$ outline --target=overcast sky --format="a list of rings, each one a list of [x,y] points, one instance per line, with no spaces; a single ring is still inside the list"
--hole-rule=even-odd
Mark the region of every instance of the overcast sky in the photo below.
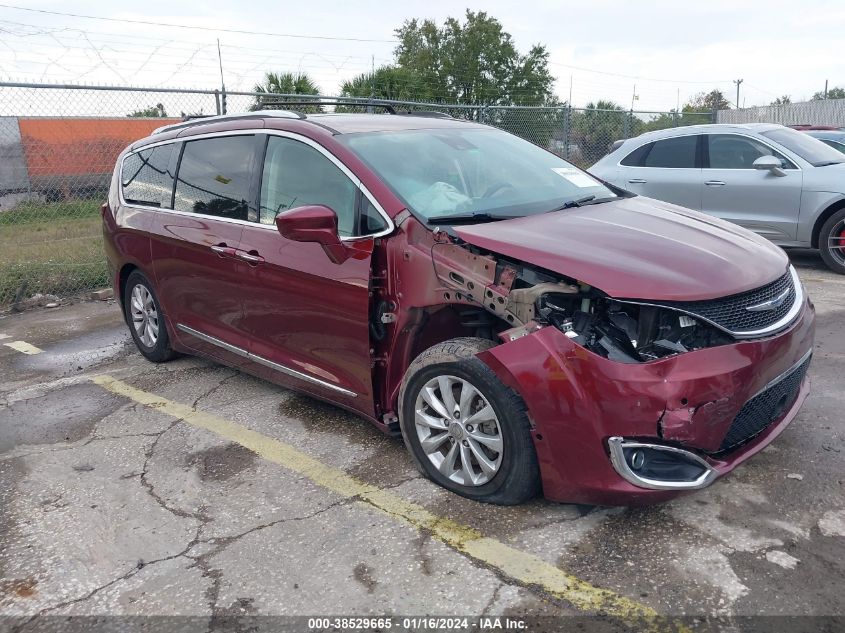
[[[709,0],[705,2],[660,1],[620,2],[601,0],[574,3],[557,0],[492,1],[455,3],[437,0],[401,2],[334,0],[325,2],[185,0],[149,0],[133,3],[92,0],[60,1],[0,0],[5,3],[33,9],[133,20],[304,36],[297,38],[184,29],[53,15],[0,7],[0,76],[5,79],[214,88],[220,86],[216,38],[221,38],[224,78],[227,88],[249,90],[265,71],[305,70],[314,77],[325,95],[335,92],[344,79],[392,60],[394,29],[408,18],[431,18],[440,23],[447,16],[461,17],[465,7],[485,11],[499,19],[523,52],[534,42],[547,45],[558,96],[568,100],[571,80],[573,105],[609,98],[630,108],[636,84],[635,110],[669,110],[696,93],[719,87],[731,102],[736,98],[734,79],[742,78],[740,105],[763,105],[786,93],[795,101],[809,98],[829,80],[831,86],[845,86],[845,58],[840,49],[845,26],[845,3],[841,0],[765,1]],[[382,41],[319,40],[318,36]]]

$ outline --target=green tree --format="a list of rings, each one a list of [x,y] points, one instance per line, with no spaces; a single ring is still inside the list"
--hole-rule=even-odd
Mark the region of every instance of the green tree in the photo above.
[[[390,65],[378,67],[374,72],[365,72],[343,83],[341,89],[341,96],[348,97],[360,97],[397,100],[428,100],[434,97],[426,89],[425,85],[416,74],[407,69]]]
[[[413,74],[429,96],[464,104],[506,104],[541,105],[551,100],[553,79],[548,69],[548,52],[544,46],[534,45],[525,55],[518,52],[510,34],[504,31],[500,22],[483,11],[475,12],[467,10],[464,23],[450,17],[439,27],[431,20],[407,20],[396,32],[399,42],[395,52],[396,63],[401,68]]]
[[[553,98],[549,98],[543,107],[535,109],[500,107],[493,107],[487,110],[481,117],[485,123],[491,124],[543,147],[560,153],[565,151],[558,142],[552,145],[553,140],[563,141],[565,136],[567,109],[567,104],[559,102]]]
[[[675,127],[682,125],[682,115],[674,109],[673,109],[668,112],[661,113],[647,121],[643,121],[641,125],[641,133]]]
[[[730,109],[730,103],[725,97],[721,90],[713,89],[712,91],[699,93],[692,98],[683,108],[683,112],[700,112],[716,110],[723,110]]]
[[[287,72],[281,73],[267,72],[263,82],[255,85],[253,92],[272,93],[280,95],[318,95],[320,90],[316,83],[305,73],[295,73]],[[266,105],[300,100],[293,96],[268,97],[262,96],[255,98],[250,110],[271,109],[284,109],[284,105]],[[314,113],[323,111],[322,106],[295,106],[298,111]]]
[[[825,97],[824,91],[817,92],[813,95],[812,100],[835,99],[845,99],[845,88],[839,87],[833,87],[827,91],[827,96]]]
[[[596,103],[590,102],[583,111],[573,112],[571,125],[572,129],[571,140],[578,149],[572,157],[575,162],[583,166],[588,166],[606,154],[614,141],[639,134],[643,122],[612,101],[600,100]]]
[[[154,106],[150,106],[146,108],[134,111],[127,115],[127,117],[134,118],[166,118],[167,114],[164,106],[160,102]]]
[[[775,106],[782,105],[786,105],[792,103],[790,95],[784,95],[780,97],[778,97],[773,101],[769,104]]]

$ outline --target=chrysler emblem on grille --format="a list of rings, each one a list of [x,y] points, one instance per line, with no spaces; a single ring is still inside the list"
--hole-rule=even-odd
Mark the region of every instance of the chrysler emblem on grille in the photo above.
[[[751,306],[747,306],[745,309],[750,312],[759,312],[772,310],[776,309],[782,305],[790,293],[790,289],[788,288],[773,299]]]

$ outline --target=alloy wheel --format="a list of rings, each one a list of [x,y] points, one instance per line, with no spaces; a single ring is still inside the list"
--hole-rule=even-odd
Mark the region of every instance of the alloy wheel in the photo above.
[[[131,292],[130,311],[133,325],[136,335],[143,345],[150,348],[155,347],[159,334],[159,320],[154,298],[148,288],[142,284],[136,284]]]
[[[835,225],[829,233],[828,242],[828,250],[832,257],[839,263],[845,265],[845,218]]]
[[[467,486],[480,486],[490,481],[500,469],[504,448],[504,441],[495,411],[478,389],[467,380],[452,375],[442,375],[433,378],[424,384],[416,399],[414,419],[416,431],[422,448],[429,460],[441,474],[456,483]]]

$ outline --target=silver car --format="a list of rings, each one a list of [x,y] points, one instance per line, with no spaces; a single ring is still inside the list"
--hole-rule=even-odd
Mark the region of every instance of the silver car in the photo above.
[[[826,264],[834,271],[845,275],[845,155],[810,135],[776,124],[713,124],[676,128],[652,132],[614,144],[611,152],[588,170],[605,181],[635,193],[673,203],[733,222],[755,232],[781,246],[818,248]]]

